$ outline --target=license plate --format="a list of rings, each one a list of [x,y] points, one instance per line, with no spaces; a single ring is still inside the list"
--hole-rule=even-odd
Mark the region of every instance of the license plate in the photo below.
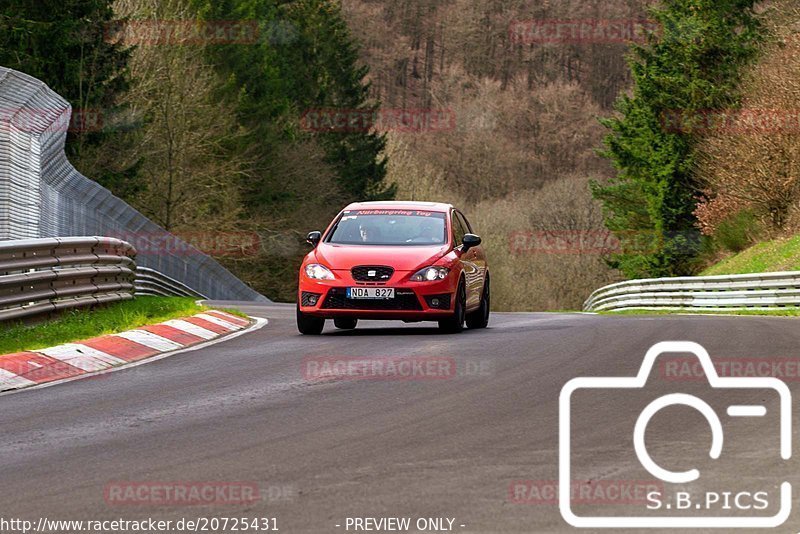
[[[352,287],[346,289],[346,295],[348,299],[391,299],[395,298],[395,288],[371,287]]]

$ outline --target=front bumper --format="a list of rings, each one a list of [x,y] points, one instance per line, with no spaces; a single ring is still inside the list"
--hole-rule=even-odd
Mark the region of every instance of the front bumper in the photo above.
[[[335,271],[336,280],[312,280],[301,273],[298,301],[302,312],[314,316],[324,318],[346,317],[364,319],[398,319],[410,321],[434,321],[447,318],[454,313],[454,295],[457,285],[457,278],[452,274],[444,280],[433,282],[412,282],[407,279],[414,273],[408,272],[396,272],[390,281],[378,287],[395,288],[395,298],[390,300],[366,300],[346,298],[346,288],[351,287],[375,287],[376,284],[367,284],[355,281],[348,271]]]

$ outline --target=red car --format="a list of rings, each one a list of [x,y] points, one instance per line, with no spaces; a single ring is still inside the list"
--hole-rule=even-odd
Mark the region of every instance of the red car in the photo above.
[[[438,321],[440,329],[449,333],[462,332],[465,323],[470,329],[487,327],[490,311],[490,278],[485,254],[481,246],[481,238],[473,233],[471,225],[462,213],[449,204],[421,202],[365,202],[350,204],[336,217],[324,233],[310,232],[307,241],[315,247],[305,258],[300,269],[296,325],[302,334],[317,335],[322,332],[326,319],[333,319],[336,328],[354,329],[359,319],[402,320],[406,322]]]

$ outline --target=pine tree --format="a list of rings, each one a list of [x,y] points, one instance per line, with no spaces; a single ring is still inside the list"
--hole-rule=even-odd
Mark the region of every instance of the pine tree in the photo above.
[[[620,98],[616,108],[621,116],[601,121],[610,130],[604,155],[612,160],[618,171],[617,177],[605,184],[594,184],[593,193],[603,204],[608,228],[616,233],[624,245],[624,252],[614,257],[612,263],[630,277],[692,274],[701,245],[693,214],[696,204],[697,184],[693,176],[696,134],[691,131],[692,122],[708,111],[735,106],[739,72],[755,55],[761,25],[754,12],[752,0],[665,0],[651,15],[662,27],[662,32],[650,36],[646,45],[635,46],[629,60],[634,82],[633,95]],[[687,118],[678,129],[665,122],[676,116]]]
[[[201,16],[208,20],[259,20],[259,36],[256,42],[248,45],[232,44],[211,47],[213,61],[228,81],[228,91],[237,97],[240,119],[252,133],[248,142],[256,146],[262,160],[260,171],[250,182],[250,203],[264,205],[283,198],[279,177],[269,176],[270,160],[279,157],[284,143],[301,141],[305,137],[315,137],[325,148],[328,163],[336,170],[340,189],[350,200],[392,198],[395,189],[383,183],[386,173],[385,162],[382,155],[385,143],[384,136],[370,132],[324,133],[302,131],[299,119],[305,111],[323,108],[375,110],[378,103],[368,103],[368,86],[364,80],[369,68],[358,65],[358,49],[343,19],[339,4],[331,0],[300,0],[293,2],[270,0],[230,0],[226,2],[193,0]]]
[[[299,64],[302,70],[293,79],[292,93],[298,96],[302,106],[373,112],[379,107],[377,102],[368,103],[369,85],[364,82],[369,70],[367,66],[359,66],[358,47],[351,36],[344,20],[338,3],[325,0],[302,0],[294,3],[288,12],[290,20],[299,22],[297,40],[283,57],[291,63],[286,67],[294,70]],[[385,135],[363,131],[359,132],[339,132],[322,134],[330,161],[338,171],[342,188],[355,199],[374,200],[392,198],[396,189],[383,183],[386,173],[386,161],[382,154],[385,148]]]

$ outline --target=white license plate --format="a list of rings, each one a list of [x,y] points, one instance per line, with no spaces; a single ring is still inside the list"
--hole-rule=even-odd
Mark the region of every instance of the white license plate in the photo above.
[[[346,295],[348,299],[391,299],[395,298],[395,288],[373,287],[352,287],[346,289]]]

